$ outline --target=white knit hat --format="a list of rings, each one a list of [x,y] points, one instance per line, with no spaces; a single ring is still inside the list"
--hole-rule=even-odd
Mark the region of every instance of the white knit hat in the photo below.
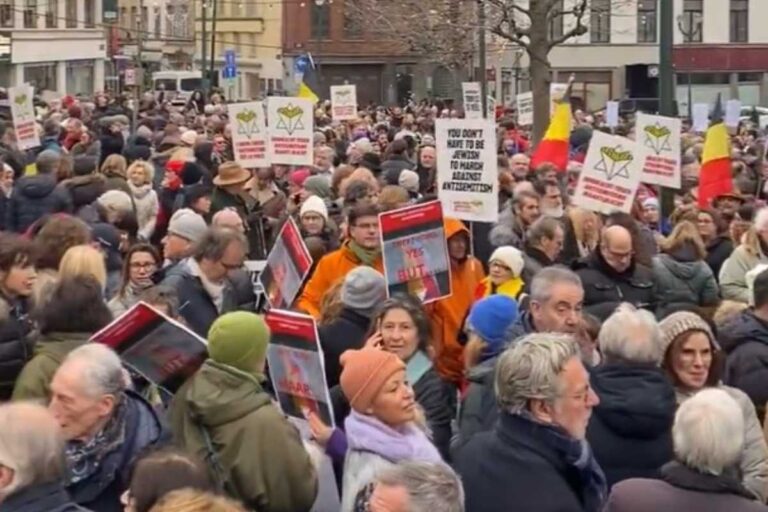
[[[311,212],[321,215],[327,222],[328,218],[328,210],[326,205],[324,201],[320,197],[312,195],[308,197],[303,203],[300,209],[300,218],[304,216],[306,213]]]
[[[500,262],[510,269],[516,277],[520,276],[524,267],[524,261],[522,252],[513,246],[500,246],[492,254],[489,260],[489,263],[495,260]]]

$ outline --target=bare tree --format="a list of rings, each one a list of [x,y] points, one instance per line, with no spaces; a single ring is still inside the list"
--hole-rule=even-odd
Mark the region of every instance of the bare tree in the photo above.
[[[576,0],[571,7],[564,9],[562,0],[530,0],[527,6],[518,0],[485,0],[489,9],[489,28],[492,33],[521,47],[529,56],[529,71],[534,100],[534,119],[533,134],[535,142],[541,139],[549,121],[550,111],[550,101],[549,97],[551,67],[548,56],[552,49],[570,39],[585,34],[588,29],[585,19],[589,0]],[[568,15],[571,21],[567,30],[554,35],[550,29],[553,23],[563,21],[558,19]]]

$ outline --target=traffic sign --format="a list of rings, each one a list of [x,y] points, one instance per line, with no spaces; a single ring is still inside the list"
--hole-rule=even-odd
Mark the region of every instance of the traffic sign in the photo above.
[[[234,49],[225,49],[224,59],[225,63],[222,72],[222,78],[227,79],[234,79],[237,75],[236,54]]]
[[[124,73],[124,82],[126,86],[135,86],[137,82],[136,77],[136,70],[132,68],[127,68]]]

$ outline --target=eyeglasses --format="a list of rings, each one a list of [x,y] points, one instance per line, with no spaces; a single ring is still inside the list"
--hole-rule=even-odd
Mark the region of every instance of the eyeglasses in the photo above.
[[[130,263],[130,268],[136,270],[148,270],[156,268],[156,263],[152,262],[134,262]]]

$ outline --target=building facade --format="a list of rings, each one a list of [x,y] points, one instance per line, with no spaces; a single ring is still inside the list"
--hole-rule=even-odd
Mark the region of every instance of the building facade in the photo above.
[[[51,91],[60,95],[69,94],[89,95],[104,88],[107,39],[103,21],[101,0],[0,0],[0,86],[6,87],[28,83],[35,87],[36,92]]]
[[[143,67],[149,72],[157,70],[189,70],[193,69],[195,48],[194,39],[194,2],[190,0],[119,0],[119,19],[118,23],[119,47],[118,53],[135,64],[139,62],[139,56]]]
[[[207,69],[211,69],[211,62],[219,77],[219,84],[227,92],[229,97],[246,99],[262,97],[269,92],[283,90],[282,34],[283,30],[283,4],[281,0],[198,0],[195,18],[196,46],[196,61],[199,69],[201,67],[202,45],[206,44]],[[227,50],[234,51],[237,65],[237,76],[230,80],[223,78],[224,57]],[[206,9],[204,30],[202,9]],[[295,0],[287,0],[293,4]]]
[[[726,98],[739,98],[743,105],[768,105],[768,27],[762,22],[768,15],[768,0],[671,0],[674,5],[675,22],[673,59],[677,76],[677,102],[682,113],[686,113],[689,102],[712,102],[719,92]],[[553,48],[549,56],[553,71],[553,81],[564,81],[573,72],[576,76],[574,92],[590,110],[603,108],[607,100],[626,98],[654,98],[658,97],[659,29],[658,0],[590,0],[585,22],[588,32]],[[497,99],[509,103],[517,92],[527,91],[526,75],[527,57],[518,49],[510,46],[489,57],[489,66],[497,68],[495,87]],[[574,26],[575,20],[572,15],[564,15],[550,27],[550,33],[561,34]],[[579,0],[561,0],[565,13]],[[504,43],[496,41],[497,47]]]

